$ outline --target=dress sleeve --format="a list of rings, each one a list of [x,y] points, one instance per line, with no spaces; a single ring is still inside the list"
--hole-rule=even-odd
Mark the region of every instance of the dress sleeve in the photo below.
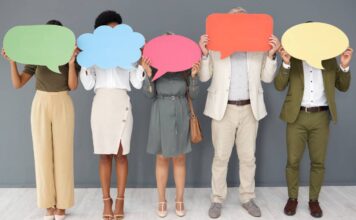
[[[155,84],[156,83],[152,82],[152,77],[148,77],[147,74],[143,82],[143,91],[146,96],[150,98],[155,98],[157,93],[156,94]]]

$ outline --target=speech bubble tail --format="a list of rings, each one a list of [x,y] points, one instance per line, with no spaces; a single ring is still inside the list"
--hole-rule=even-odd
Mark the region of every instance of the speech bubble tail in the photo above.
[[[311,66],[315,68],[323,70],[324,68],[322,65],[322,64],[321,60],[307,60],[307,63]]]
[[[153,81],[157,80],[159,78],[164,75],[167,71],[162,70],[158,70],[154,76],[152,80]]]
[[[231,55],[233,53],[226,51],[221,51],[221,59],[224,59]]]
[[[56,73],[61,74],[61,73],[58,66],[56,65],[48,65],[47,67],[52,71]]]

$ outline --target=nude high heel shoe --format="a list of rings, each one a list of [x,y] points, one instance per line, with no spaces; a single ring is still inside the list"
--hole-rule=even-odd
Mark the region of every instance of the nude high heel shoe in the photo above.
[[[176,200],[176,214],[178,217],[182,217],[185,216],[186,213],[184,207],[184,202],[177,202]],[[179,207],[177,210],[177,206]]]
[[[112,220],[113,219],[113,215],[109,214],[105,214],[105,212],[102,217],[103,220]],[[109,196],[109,198],[103,198],[104,203],[105,201],[109,201],[110,200],[112,204],[112,200]]]
[[[168,215],[167,206],[167,201],[163,202],[159,202],[158,206],[159,205],[157,212],[157,215],[162,218],[166,217]]]
[[[114,214],[114,220],[120,220],[124,219],[124,213],[120,214]],[[124,201],[124,197],[117,197],[116,199],[117,201],[115,202],[120,201]]]

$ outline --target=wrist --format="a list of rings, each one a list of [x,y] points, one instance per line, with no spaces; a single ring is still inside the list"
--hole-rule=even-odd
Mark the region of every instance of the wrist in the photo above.
[[[341,67],[345,69],[349,68],[349,64],[342,64],[341,62]]]
[[[272,60],[275,60],[276,56],[276,54],[274,53],[268,53],[268,57]]]

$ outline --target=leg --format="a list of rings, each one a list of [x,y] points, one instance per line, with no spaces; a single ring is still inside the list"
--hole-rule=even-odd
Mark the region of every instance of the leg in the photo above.
[[[164,216],[166,215],[167,206],[166,203],[166,188],[168,179],[169,169],[169,158],[165,158],[165,157],[161,155],[157,155],[156,160],[156,178],[157,186],[159,197],[159,207],[158,214]]]
[[[227,193],[227,185],[226,181],[228,164],[231,154],[234,143],[236,132],[237,125],[235,124],[233,119],[234,111],[228,105],[224,118],[220,121],[212,120],[212,140],[214,148],[214,156],[212,166],[212,203],[221,203],[225,200]]]
[[[326,157],[328,140],[329,136],[329,124],[330,120],[327,112],[323,112],[319,113],[315,113],[313,120],[315,126],[309,133],[308,144],[311,163],[310,178],[310,189],[309,196],[310,200],[318,200],[319,195],[324,178],[325,167],[324,165]]]
[[[298,198],[299,180],[299,167],[304,151],[307,140],[307,130],[304,125],[308,119],[305,114],[310,114],[301,112],[297,121],[293,123],[289,123],[287,126],[287,157],[286,176],[288,188],[288,192],[289,198],[296,199]]]
[[[31,116],[31,124],[33,144],[34,151],[35,169],[36,178],[37,194],[37,199],[38,207],[48,209],[48,215],[53,215],[54,213],[52,207],[56,206],[55,183],[54,184],[53,162],[52,132],[50,116],[49,117],[47,109],[44,104],[46,101],[46,97],[36,94],[35,98],[32,105]]]
[[[181,213],[182,217],[184,215],[183,210],[184,212],[184,207],[183,203],[184,199],[185,179],[186,175],[186,158],[184,154],[178,156],[173,158],[173,163],[174,177],[176,188],[176,210],[183,212]]]
[[[117,199],[116,199],[114,215],[121,216],[123,217],[124,213],[124,198],[127,180],[128,170],[128,162],[127,157],[126,155],[122,155],[123,151],[123,147],[120,143],[119,151],[115,158],[116,158],[116,165],[117,185]]]
[[[53,138],[54,160],[55,185],[56,189],[56,196],[57,202],[56,206],[58,210],[57,209],[56,215],[65,215],[65,209],[72,207],[74,203],[74,178],[73,151],[74,129],[74,110],[73,105],[71,99],[67,94],[64,93],[55,97],[57,99],[53,99],[52,108],[52,122]]]
[[[239,187],[241,203],[246,203],[255,198],[255,178],[256,162],[255,156],[256,142],[258,127],[258,121],[255,119],[251,107],[244,109],[245,111],[240,113],[244,116],[243,117],[240,124],[238,128],[235,142],[236,142],[237,153],[239,160],[239,165],[240,187]]]
[[[110,194],[110,185],[111,181],[112,165],[112,160],[113,156],[111,155],[100,155],[99,164],[99,173],[102,191],[104,202],[104,208],[103,215],[106,216],[111,216],[113,215],[112,206],[112,202]]]

